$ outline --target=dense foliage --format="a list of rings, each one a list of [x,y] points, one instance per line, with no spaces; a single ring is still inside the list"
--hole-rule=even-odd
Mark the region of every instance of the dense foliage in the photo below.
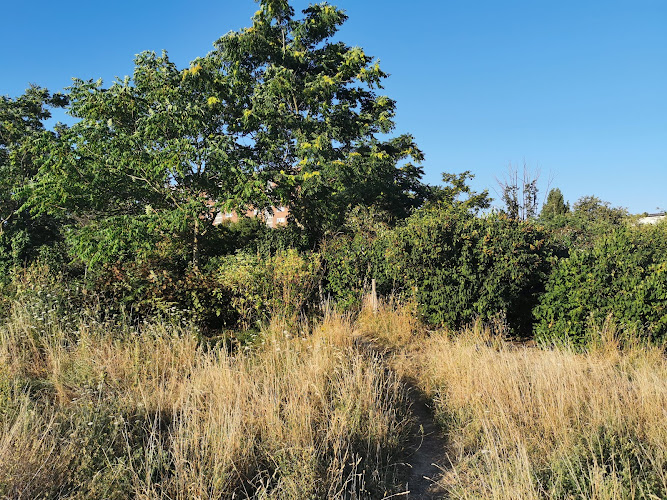
[[[656,227],[634,228],[619,228],[595,241],[591,248],[578,249],[557,263],[546,284],[546,290],[535,312],[537,321],[536,334],[538,338],[549,341],[560,339],[583,345],[589,342],[586,325],[592,322],[600,324],[609,314],[620,323],[651,339],[658,340],[664,339],[667,333],[667,227],[663,224]]]
[[[51,116],[50,108],[64,106],[68,100],[60,94],[52,95],[45,89],[32,86],[21,96],[14,99],[0,95],[0,282],[6,281],[10,268],[33,260],[35,255],[40,255],[44,258],[58,260],[59,251],[58,246],[61,239],[60,230],[63,221],[48,215],[34,215],[23,209],[19,196],[34,177],[45,155],[41,147],[45,141],[49,142],[55,139],[56,133],[45,130],[44,123]]]
[[[74,214],[73,241],[87,265],[104,264],[125,260],[127,252],[148,257],[161,235],[179,241],[189,252],[193,267],[199,267],[202,247],[215,235],[212,224],[216,210],[263,210],[289,205],[291,218],[302,227],[313,244],[324,232],[338,229],[349,209],[357,205],[374,205],[400,219],[423,201],[426,191],[420,180],[422,169],[409,161],[420,161],[423,156],[409,135],[388,136],[394,127],[395,101],[376,93],[386,75],[364,50],[329,40],[347,18],[343,12],[327,4],[310,6],[299,20],[286,2],[263,0],[250,28],[229,33],[215,42],[215,51],[194,60],[188,68],[178,69],[166,54],[143,53],[136,56],[134,74],[105,88],[102,81],[75,80],[69,91],[68,113],[79,120],[71,128],[63,128],[57,140],[45,145],[50,149],[30,187],[27,206],[39,214]]]
[[[653,339],[664,338],[666,289],[664,229],[637,229],[625,210],[588,195],[569,206],[560,189],[552,189],[538,217],[538,181],[525,166],[521,178],[515,169],[501,185],[504,210],[493,211],[487,190],[475,193],[468,184],[472,173],[442,173],[443,186],[422,184],[421,152],[409,134],[393,136],[396,102],[380,93],[385,75],[375,59],[335,38],[347,15],[329,4],[311,5],[298,16],[286,0],[262,0],[249,28],[226,34],[215,42],[213,51],[180,69],[165,54],[143,53],[136,57],[133,75],[104,86],[103,82],[78,80],[63,94],[54,94],[31,86],[22,97],[0,99],[0,314],[7,314],[20,274],[40,269],[67,282],[79,294],[76,303],[90,301],[109,315],[126,312],[138,320],[157,314],[189,319],[214,336],[222,329],[253,328],[279,313],[288,319],[319,310],[328,298],[344,309],[357,309],[374,282],[379,295],[414,302],[426,324],[456,328],[478,319],[506,322],[513,335],[585,342],[585,324],[609,316]],[[269,230],[261,216],[280,206],[289,206],[288,226]],[[64,107],[77,121],[70,126],[44,127],[52,107]],[[259,215],[234,223],[212,224],[220,210]]]
[[[487,321],[500,315],[517,335],[530,335],[532,309],[536,302],[549,269],[550,250],[545,233],[540,227],[501,215],[475,217],[466,212],[446,209],[427,209],[414,215],[401,227],[386,236],[385,248],[390,276],[395,283],[400,283],[404,292],[414,294],[424,318],[431,324],[458,327],[479,318]]]

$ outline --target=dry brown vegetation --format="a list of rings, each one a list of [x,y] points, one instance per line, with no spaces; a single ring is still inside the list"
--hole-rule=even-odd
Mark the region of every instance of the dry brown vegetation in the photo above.
[[[232,355],[225,348],[207,346],[188,333],[188,329],[159,322],[128,329],[127,325],[86,321],[67,325],[53,317],[34,318],[18,310],[2,328],[0,343],[0,495],[14,498],[61,497],[218,498],[233,497],[286,498],[383,496],[396,471],[396,460],[410,428],[405,389],[376,359],[354,348],[349,320],[329,315],[307,331],[285,331],[278,322],[263,332],[263,344]]]
[[[667,363],[663,349],[630,342],[622,345],[614,325],[608,322],[593,333],[597,340],[589,352],[581,354],[566,348],[550,350],[503,341],[503,329],[477,324],[456,334],[438,333],[409,344],[395,359],[395,364],[412,375],[433,401],[436,415],[447,437],[449,460],[440,482],[453,498],[599,498],[664,498],[667,494]]]
[[[122,319],[99,322],[92,313],[69,321],[52,312],[16,306],[0,328],[0,496],[7,498],[380,498],[392,495],[406,497],[404,461],[414,461],[415,417],[411,411],[411,385],[430,398],[433,414],[445,437],[440,479],[431,491],[453,498],[658,498],[667,496],[667,365],[663,349],[618,341],[618,333],[610,322],[599,328],[597,344],[587,353],[520,345],[504,340],[502,327],[477,324],[460,332],[426,332],[409,306],[381,305],[376,314],[368,307],[355,319],[331,312],[314,324],[292,327],[277,320],[259,333],[257,343],[234,350],[201,341],[188,326],[156,321],[132,326]]]

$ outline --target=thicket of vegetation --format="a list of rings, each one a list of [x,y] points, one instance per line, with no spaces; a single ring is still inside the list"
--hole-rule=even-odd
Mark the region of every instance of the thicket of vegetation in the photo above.
[[[0,97],[0,496],[15,498],[228,498],[232,497],[289,498],[380,497],[406,491],[406,448],[418,431],[410,397],[418,389],[428,397],[449,440],[440,489],[455,497],[536,498],[653,498],[667,495],[664,408],[667,396],[663,345],[667,336],[667,223],[640,227],[627,212],[589,195],[570,205],[556,188],[539,208],[537,179],[515,175],[502,186],[502,207],[491,208],[489,193],[470,190],[471,173],[444,173],[442,187],[422,183],[422,154],[410,135],[392,136],[396,102],[379,93],[385,74],[371,56],[334,38],[346,14],[327,4],[310,6],[299,19],[285,0],[262,0],[251,27],[220,37],[212,52],[179,70],[165,54],[143,53],[136,58],[134,74],[105,88],[102,82],[76,80],[63,94],[32,86],[22,97]],[[218,211],[263,211],[289,206],[288,225],[270,230],[260,217],[213,225]],[[380,298],[402,306],[375,311],[361,307],[373,284]],[[64,107],[76,122],[45,128],[52,107]],[[515,347],[510,338],[550,348]]]
[[[355,308],[374,279],[380,294],[415,301],[422,319],[430,325],[458,328],[477,319],[503,318],[515,336],[586,344],[585,324],[613,314],[622,323],[659,342],[664,338],[666,323],[664,227],[636,229],[625,212],[590,195],[569,206],[559,189],[552,190],[540,212],[537,179],[515,173],[502,186],[504,208],[491,212],[488,192],[474,193],[467,184],[472,174],[443,174],[444,187],[423,184],[420,152],[410,135],[392,136],[395,102],[379,93],[385,74],[372,57],[333,38],[346,17],[342,11],[326,4],[310,6],[299,19],[285,0],[265,0],[254,15],[252,27],[227,34],[215,42],[213,51],[180,70],[166,56],[146,52],[136,57],[134,74],[105,88],[101,82],[77,80],[61,95],[33,86],[21,97],[0,100],[0,278],[5,314],[14,292],[11,275],[32,264],[42,265],[80,291],[79,304],[95,300],[109,314],[127,312],[137,318],[160,314],[181,314],[214,336],[228,330],[255,328],[278,311],[294,318],[330,298],[342,307]],[[268,210],[281,205],[290,207],[289,226],[271,231],[259,218],[213,226],[217,211]],[[53,106],[63,107],[78,121],[48,130],[43,125]]]
[[[599,237],[587,248],[582,248],[572,252],[568,257],[557,261],[546,283],[546,290],[535,312],[537,322],[536,337],[546,339],[558,338],[586,346],[590,340],[586,336],[587,324],[600,322],[610,315],[626,327],[633,329],[650,339],[660,342],[665,340],[667,331],[667,231],[664,225],[657,228],[651,227],[633,228],[621,227]]]
[[[19,298],[14,302],[10,316],[0,326],[0,496],[4,498],[299,498],[382,497],[390,486],[400,487],[399,464],[402,448],[412,430],[405,386],[374,357],[356,347],[350,321],[330,314],[313,324],[291,326],[279,321],[263,329],[254,347],[231,353],[226,344],[203,343],[190,323],[154,319],[136,324],[125,315],[100,320],[99,311],[63,309],[71,291],[41,274],[25,277]]]

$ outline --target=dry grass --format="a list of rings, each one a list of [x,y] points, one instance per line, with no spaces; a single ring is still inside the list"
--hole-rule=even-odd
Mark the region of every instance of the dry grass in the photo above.
[[[15,498],[59,497],[84,498],[301,498],[382,497],[392,477],[410,423],[404,387],[378,360],[355,349],[351,321],[330,314],[309,331],[286,330],[276,323],[263,333],[264,344],[233,356],[223,348],[203,346],[186,328],[158,322],[136,327],[81,319],[70,323],[48,315],[40,319],[18,308],[0,331],[0,496]]]
[[[367,306],[355,320],[331,313],[313,326],[294,328],[276,320],[261,333],[258,345],[233,353],[219,346],[206,346],[187,327],[158,321],[135,326],[119,320],[100,324],[92,314],[68,321],[53,311],[18,306],[0,328],[0,497],[15,498],[364,498],[377,498],[401,492],[397,472],[411,427],[410,407],[402,378],[409,378],[431,397],[436,418],[447,436],[448,463],[439,484],[453,498],[667,498],[667,361],[663,350],[627,341],[609,322],[599,328],[589,353],[514,344],[503,339],[503,325],[475,325],[457,334],[424,331],[410,307],[381,303],[376,312]]]
[[[379,300],[374,303],[368,295],[364,302],[362,309],[355,322],[355,327],[360,336],[375,343],[380,348],[394,350],[411,346],[420,341],[424,338],[424,329],[417,318],[415,303],[398,303],[393,300],[385,301]]]
[[[662,498],[667,496],[667,362],[661,349],[635,345],[620,347],[613,326],[608,323],[598,332],[595,347],[587,354],[576,353],[568,349],[548,350],[514,345],[502,340],[502,332],[476,325],[457,335],[437,334],[412,349],[412,369],[419,369],[422,386],[433,397],[438,417],[449,436],[451,466],[441,481],[454,498]]]

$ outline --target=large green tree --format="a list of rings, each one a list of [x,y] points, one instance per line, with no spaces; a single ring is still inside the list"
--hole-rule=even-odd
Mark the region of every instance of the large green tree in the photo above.
[[[32,188],[31,205],[37,211],[63,211],[74,215],[79,225],[76,241],[78,252],[88,261],[122,259],[125,255],[150,252],[163,236],[178,237],[192,250],[192,260],[197,265],[201,238],[212,219],[211,199],[228,202],[247,199],[252,176],[245,172],[243,160],[235,156],[234,137],[228,133],[228,107],[222,104],[224,81],[209,60],[196,61],[190,68],[179,71],[166,54],[142,53],[136,59],[133,77],[114,82],[109,88],[102,88],[102,82],[75,80],[69,91],[70,104],[69,113],[80,120],[62,133],[50,159],[42,168]]]
[[[395,101],[377,93],[386,75],[377,63],[360,48],[333,41],[332,37],[348,17],[340,10],[325,3],[311,6],[303,11],[303,18],[296,19],[292,8],[285,0],[263,0],[250,28],[224,36],[216,42],[216,51],[212,54],[237,90],[233,95],[240,99],[234,106],[243,110],[239,131],[250,139],[252,160],[264,180],[276,187],[276,196],[288,204],[295,219],[315,235],[340,226],[347,212],[357,205],[375,206],[397,217],[403,217],[423,200],[426,193],[420,181],[422,170],[413,163],[423,157],[410,135],[387,138],[394,126]]]
[[[52,244],[59,239],[60,222],[48,216],[34,216],[22,209],[20,194],[36,173],[39,166],[49,152],[40,147],[44,142],[55,139],[55,132],[45,131],[44,122],[51,117],[50,107],[65,105],[66,99],[60,94],[51,95],[47,90],[36,86],[31,86],[24,94],[16,98],[0,96],[0,270],[10,265],[17,265],[33,259],[39,247]]]
[[[399,218],[423,201],[426,191],[420,181],[422,155],[410,135],[388,137],[394,126],[395,101],[376,93],[386,75],[362,49],[330,40],[347,17],[342,11],[325,3],[308,7],[300,20],[285,0],[262,0],[251,27],[227,34],[215,43],[215,51],[192,62],[189,68],[178,69],[165,54],[144,53],[136,57],[134,74],[104,89],[101,82],[76,80],[69,90],[70,114],[80,120],[61,135],[61,140],[32,186],[30,205],[34,211],[71,213],[79,220],[77,243],[80,254],[89,261],[118,259],[153,249],[160,237],[177,238],[191,253],[192,262],[197,266],[201,241],[212,229],[212,203],[225,210],[289,205],[294,220],[314,239],[342,224],[346,212],[357,205],[373,205]]]

